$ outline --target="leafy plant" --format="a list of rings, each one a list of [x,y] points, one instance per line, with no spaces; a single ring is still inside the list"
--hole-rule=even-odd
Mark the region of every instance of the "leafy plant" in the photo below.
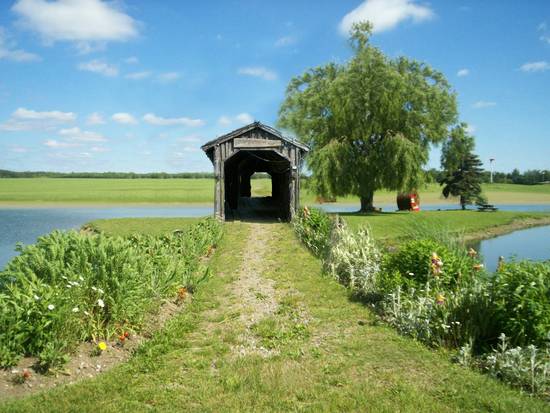
[[[500,331],[506,334],[512,345],[526,345],[530,344],[543,345],[548,342],[550,329],[550,264],[522,261],[505,264],[495,275],[493,282],[493,293],[496,318],[492,321],[497,324]]]
[[[139,330],[146,313],[159,307],[162,298],[174,296],[178,287],[186,287],[190,292],[209,274],[200,260],[221,237],[221,223],[208,218],[180,233],[156,237],[151,236],[111,237],[101,234],[84,234],[73,231],[65,232],[57,231],[38,239],[36,244],[18,248],[21,254],[14,258],[0,274],[0,366],[14,365],[21,355],[39,356],[39,366],[44,370],[63,363],[66,355],[78,341],[110,337],[125,331]]]

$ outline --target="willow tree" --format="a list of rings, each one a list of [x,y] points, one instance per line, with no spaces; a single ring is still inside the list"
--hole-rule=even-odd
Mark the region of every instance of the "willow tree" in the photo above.
[[[287,88],[285,100],[280,108],[278,126],[292,131],[311,148],[307,161],[312,174],[311,184],[318,195],[329,197],[356,195],[361,199],[361,211],[373,210],[373,194],[378,189],[405,190],[417,187],[423,175],[422,167],[427,161],[431,144],[441,142],[448,134],[447,130],[457,119],[456,98],[444,76],[427,65],[404,57],[391,59],[369,43],[372,26],[368,23],[360,23],[353,26],[350,37],[350,43],[354,53],[351,59],[343,64],[331,63],[311,69],[291,80]]]

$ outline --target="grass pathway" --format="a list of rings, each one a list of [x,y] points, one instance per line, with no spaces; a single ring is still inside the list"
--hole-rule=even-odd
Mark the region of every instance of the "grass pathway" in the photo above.
[[[550,411],[546,403],[520,394],[495,381],[450,363],[448,354],[432,351],[377,324],[367,308],[351,300],[345,289],[332,280],[322,276],[320,265],[295,239],[289,226],[281,224],[231,223],[226,226],[226,234],[212,261],[213,277],[195,296],[188,308],[171,322],[137,353],[132,360],[95,379],[59,388],[1,406],[0,411],[102,412],[129,411],[190,411],[205,412],[238,411],[366,411],[381,412],[410,411],[443,412],[466,411],[508,411],[535,412]]]

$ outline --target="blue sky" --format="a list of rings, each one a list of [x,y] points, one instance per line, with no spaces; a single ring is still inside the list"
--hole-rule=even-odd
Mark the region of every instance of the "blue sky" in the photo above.
[[[457,92],[461,119],[468,123],[477,140],[477,151],[487,166],[489,157],[496,158],[496,170],[550,168],[550,2],[546,0],[524,2],[512,1],[473,1],[353,0],[235,1],[211,1],[199,2],[131,0],[108,2],[97,0],[5,0],[0,3],[0,169],[70,171],[211,171],[211,164],[199,148],[202,143],[256,119],[273,125],[289,79],[311,67],[332,61],[345,62],[350,56],[345,30],[354,21],[367,18],[375,23],[372,42],[390,56],[405,55],[426,62],[444,73]],[[439,166],[439,151],[434,149],[428,166]]]

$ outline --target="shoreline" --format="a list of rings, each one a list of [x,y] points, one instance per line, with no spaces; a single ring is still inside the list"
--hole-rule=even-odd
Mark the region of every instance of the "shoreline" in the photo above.
[[[517,231],[525,229],[550,225],[550,217],[542,217],[540,218],[533,218],[519,219],[515,220],[510,223],[487,228],[481,231],[477,231],[470,233],[464,235],[464,241],[469,242],[480,241],[493,238],[511,233]]]
[[[193,208],[204,207],[209,207],[213,209],[213,202],[83,202],[73,201],[45,202],[35,201],[31,202],[7,201],[0,201],[0,209],[36,209],[59,208],[132,208],[140,207],[145,208],[182,208],[189,207]],[[327,206],[336,207],[347,207],[360,206],[359,202],[313,203],[304,202],[302,206],[317,207]],[[495,203],[494,206],[519,206],[523,205],[528,206],[550,206],[550,201],[542,200],[529,202],[519,202]],[[447,208],[443,210],[460,210],[460,206],[444,202],[432,202],[423,205],[426,207],[440,206]],[[395,206],[395,203],[381,203],[376,206],[381,208]],[[466,210],[477,211],[474,207]],[[426,211],[422,209],[422,205],[420,205],[420,211]]]

